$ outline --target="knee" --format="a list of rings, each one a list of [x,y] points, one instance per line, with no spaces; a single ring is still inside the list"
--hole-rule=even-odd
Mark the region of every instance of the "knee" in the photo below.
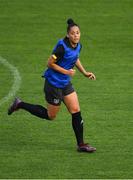
[[[54,120],[55,119],[57,114],[59,110],[59,106],[50,105],[49,103],[47,110],[48,116],[50,120]]]
[[[48,116],[50,120],[54,120],[56,118],[56,114],[52,113],[48,113]]]
[[[80,108],[76,106],[75,107],[73,106],[72,110],[71,108],[71,113],[76,113],[80,111]]]

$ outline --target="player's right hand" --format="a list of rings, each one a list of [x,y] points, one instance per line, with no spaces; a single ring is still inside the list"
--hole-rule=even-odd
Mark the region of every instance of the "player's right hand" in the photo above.
[[[73,69],[69,69],[68,71],[68,75],[73,76],[74,76],[76,72],[77,71]]]

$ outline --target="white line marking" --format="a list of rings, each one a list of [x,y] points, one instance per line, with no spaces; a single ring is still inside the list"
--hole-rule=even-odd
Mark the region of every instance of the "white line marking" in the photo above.
[[[21,77],[17,68],[8,62],[7,60],[0,56],[0,63],[7,67],[11,72],[13,75],[14,79],[13,84],[10,90],[6,96],[1,99],[0,100],[0,106],[4,103],[8,101],[8,100],[14,96],[15,96],[16,92],[19,90],[21,82]],[[9,78],[10,80],[10,77]]]

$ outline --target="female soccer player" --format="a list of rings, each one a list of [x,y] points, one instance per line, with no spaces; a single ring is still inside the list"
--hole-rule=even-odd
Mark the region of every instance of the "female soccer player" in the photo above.
[[[48,67],[46,71],[44,73],[45,83],[44,88],[45,96],[47,103],[47,109],[40,105],[35,105],[27,103],[22,101],[18,98],[16,98],[8,110],[8,115],[12,114],[15,110],[23,109],[29,112],[34,115],[47,120],[54,120],[60,108],[61,102],[63,101],[72,117],[72,126],[76,137],[77,143],[77,150],[80,152],[93,152],[97,149],[93,147],[88,144],[85,144],[83,138],[83,120],[81,114],[78,98],[76,93],[71,83],[71,77],[75,75],[74,65],[75,66],[76,66],[79,71],[86,77],[92,80],[96,79],[95,75],[91,72],[87,72],[82,65],[79,58],[79,55],[82,47],[79,41],[80,41],[80,29],[78,25],[71,19],[68,19],[67,24],[68,24],[67,29],[67,34],[65,38],[58,41],[58,42],[54,48],[52,54],[49,59],[48,62]]]

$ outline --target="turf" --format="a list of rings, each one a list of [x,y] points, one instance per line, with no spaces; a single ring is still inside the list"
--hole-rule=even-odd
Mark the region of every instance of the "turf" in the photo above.
[[[0,0],[0,56],[6,59],[19,70],[22,80],[20,89],[17,93],[18,96],[28,102],[46,105],[43,93],[43,80],[41,77],[42,71],[46,68],[47,60],[52,50],[58,39],[64,37],[66,33],[66,19],[71,17],[80,25],[82,34],[81,40],[83,47],[80,58],[86,69],[95,73],[97,81],[90,81],[77,72],[76,76],[73,79],[73,83],[78,94],[85,127],[85,140],[97,148],[97,152],[93,154],[85,154],[76,152],[76,144],[71,125],[71,117],[63,104],[55,122],[49,122],[40,120],[23,111],[19,111],[11,116],[7,116],[7,109],[12,99],[0,106],[0,179],[30,178],[51,179],[113,179],[126,179],[133,178],[132,164],[133,158],[133,153],[132,149],[133,145],[133,123],[132,119],[133,115],[132,107],[133,101],[132,81],[133,73],[133,63],[132,59],[133,55],[132,47],[133,39],[133,27],[132,23],[133,15],[133,0],[85,0],[81,2],[80,0],[57,0],[22,0]],[[13,82],[13,77],[7,68],[0,64],[0,99],[7,95]]]

